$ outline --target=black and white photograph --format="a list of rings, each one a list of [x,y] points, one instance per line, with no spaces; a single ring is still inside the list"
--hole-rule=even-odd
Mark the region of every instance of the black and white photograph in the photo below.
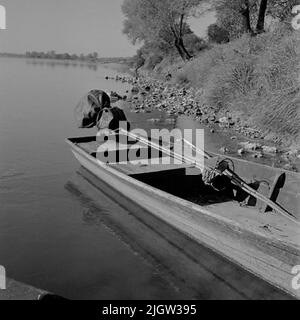
[[[177,316],[201,317],[201,303],[210,300],[300,300],[300,0],[0,0],[0,300],[63,301],[86,300],[98,302],[96,319]]]

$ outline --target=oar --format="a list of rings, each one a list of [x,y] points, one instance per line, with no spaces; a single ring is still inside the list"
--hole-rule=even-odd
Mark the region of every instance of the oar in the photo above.
[[[196,166],[195,160],[190,158],[186,156],[184,157],[173,151],[161,145],[156,144],[145,138],[129,132],[123,129],[118,130],[121,131],[131,138],[139,141],[153,148],[164,152],[168,155],[180,161],[185,160],[187,160],[193,164],[195,164]],[[202,167],[198,167],[202,170],[205,169]]]
[[[278,204],[260,193],[252,188],[241,178],[235,173],[227,167],[222,171],[219,170],[221,174],[223,174],[228,177],[229,177],[232,182],[253,197],[262,201],[286,218],[299,225],[300,225],[300,222],[296,220],[296,217]],[[126,131],[130,136],[141,141],[142,142],[153,147],[161,150],[177,159],[182,160],[182,156],[161,146],[156,145],[148,140],[133,134]],[[202,154],[205,158],[210,159],[214,158],[210,154],[203,150],[196,147],[191,143],[185,139],[182,139],[184,143],[189,145],[198,153]],[[188,157],[183,157],[196,165],[194,166],[201,170],[205,169],[196,163],[195,163],[194,159],[192,160]]]
[[[197,153],[201,153],[206,159],[212,159],[213,157],[208,153],[204,150],[198,148],[190,142],[187,140],[183,138],[181,139],[179,140],[181,140],[188,145],[192,147],[192,149],[194,149]]]
[[[264,202],[270,207],[281,214],[283,216],[296,224],[300,225],[300,223],[293,214],[292,214],[275,202],[269,199],[252,188],[242,179],[235,173],[227,167],[221,171],[219,170],[220,174],[224,174],[225,176],[229,177],[232,182],[250,195]],[[184,157],[164,147],[151,142],[143,137],[133,134],[123,129],[119,130],[122,131],[130,137],[138,140],[147,145],[162,151],[178,160],[184,159],[189,161],[194,164],[196,168],[200,169],[202,171],[205,167],[204,168],[195,162],[195,160],[185,156]],[[183,138],[182,140],[186,143],[192,147],[197,153],[202,153],[206,159],[212,159],[213,157],[202,149],[196,148],[193,144]],[[213,169],[207,166],[205,166],[209,169]]]

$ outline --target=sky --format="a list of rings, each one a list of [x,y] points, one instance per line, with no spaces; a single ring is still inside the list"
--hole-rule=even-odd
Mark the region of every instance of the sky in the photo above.
[[[24,53],[27,51],[45,51],[54,50],[58,52],[65,52],[78,54],[83,53],[98,52],[100,57],[111,57],[132,56],[136,51],[138,47],[133,46],[122,32],[124,16],[121,11],[121,5],[124,0],[0,0],[0,5],[4,6],[6,10],[6,30],[0,30],[0,52],[5,52]],[[204,18],[191,20],[192,29],[199,35],[204,35],[206,29],[209,24],[213,23],[213,13]]]

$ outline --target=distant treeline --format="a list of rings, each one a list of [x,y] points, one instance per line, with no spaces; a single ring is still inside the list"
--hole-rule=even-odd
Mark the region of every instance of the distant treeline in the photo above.
[[[29,51],[24,54],[8,53],[0,53],[0,57],[25,58],[40,59],[66,60],[83,61],[97,63],[97,62],[102,63],[118,63],[125,64],[129,62],[129,58],[117,57],[105,57],[99,58],[97,52],[90,53],[85,55],[84,53],[79,55],[75,54],[63,53],[56,53],[55,51],[41,52],[33,51]]]
[[[41,52],[34,51],[30,52],[28,52],[30,51],[26,52],[26,57],[31,58],[49,59],[66,60],[73,60],[92,61],[97,61],[98,59],[98,53],[96,52],[91,53],[84,55],[85,54],[76,55],[78,54],[60,53],[56,53],[55,51]]]

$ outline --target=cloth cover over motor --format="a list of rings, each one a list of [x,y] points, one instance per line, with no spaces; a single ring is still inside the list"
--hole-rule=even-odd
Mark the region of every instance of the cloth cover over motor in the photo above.
[[[76,121],[79,128],[91,128],[96,126],[99,116],[100,112],[105,108],[111,108],[110,103],[110,98],[104,91],[100,90],[92,90],[86,94],[79,102],[76,107],[74,111]]]
[[[104,129],[117,130],[120,126],[120,122],[126,122],[125,128],[123,125],[123,129],[130,130],[130,126],[126,118],[125,114],[123,110],[117,107],[111,107],[110,98],[104,91],[100,90],[92,90],[82,98],[76,107],[74,112],[78,128],[91,128],[96,127],[100,130]]]
[[[108,129],[111,130],[115,131],[120,128],[121,123],[119,122],[122,122],[122,129],[129,131],[130,129],[130,125],[126,118],[125,114],[123,110],[117,107],[112,107],[114,108],[105,108],[100,112],[98,121],[97,122],[97,126],[98,130]]]

